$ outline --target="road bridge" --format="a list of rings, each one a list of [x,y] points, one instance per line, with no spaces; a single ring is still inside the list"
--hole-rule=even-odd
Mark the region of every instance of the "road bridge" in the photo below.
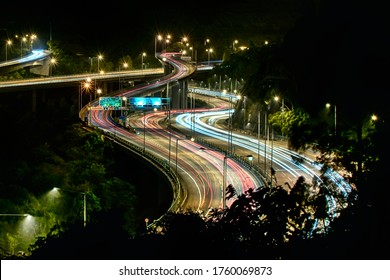
[[[157,68],[123,71],[118,71],[103,73],[87,73],[71,75],[57,76],[49,76],[50,51],[38,50],[19,59],[10,60],[0,63],[0,74],[23,68],[30,67],[30,71],[35,69],[33,72],[41,76],[36,78],[0,82],[0,93],[7,93],[17,91],[24,91],[33,94],[33,101],[37,91],[48,88],[77,87],[82,95],[83,85],[88,79],[94,86],[94,90],[97,90],[97,84],[99,84],[99,89],[102,95],[113,94],[125,89],[122,85],[123,81],[131,82],[132,84],[151,83],[158,85],[154,93],[161,96],[169,94],[172,102],[171,109],[183,109],[187,108],[187,101],[188,84],[187,80],[189,76],[184,79],[176,80],[172,82],[163,83],[161,77],[169,77],[175,70],[171,64],[161,61],[163,67]],[[208,72],[212,69],[212,65],[205,65],[193,66],[197,72]],[[180,59],[181,53],[176,53],[176,58]],[[99,97],[95,92],[94,97]]]
[[[29,54],[19,58],[8,60],[0,63],[0,75],[18,70],[24,68],[29,68],[31,73],[47,76],[49,75],[50,70],[51,52],[48,50],[34,50]]]

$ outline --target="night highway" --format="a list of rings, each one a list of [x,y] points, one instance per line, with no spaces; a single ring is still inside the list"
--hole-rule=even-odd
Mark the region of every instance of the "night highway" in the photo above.
[[[289,192],[299,177],[304,177],[309,182],[320,181],[321,167],[315,160],[315,155],[311,153],[299,154],[288,149],[284,141],[265,140],[237,133],[230,132],[233,151],[229,155],[227,151],[218,151],[207,145],[202,145],[200,139],[212,139],[220,145],[229,144],[229,132],[227,128],[220,124],[232,114],[231,103],[236,101],[236,95],[228,95],[223,92],[209,92],[205,89],[196,89],[200,94],[192,93],[191,98],[202,98],[213,105],[214,109],[161,110],[144,110],[140,112],[134,112],[131,117],[129,126],[134,129],[125,128],[113,122],[110,110],[106,111],[100,108],[97,99],[87,106],[79,113],[82,119],[87,118],[89,125],[101,129],[116,139],[126,141],[143,148],[142,152],[155,155],[173,171],[180,181],[180,185],[173,185],[175,195],[170,210],[179,211],[193,210],[203,212],[213,208],[228,206],[232,201],[223,202],[225,195],[223,185],[233,185],[239,195],[251,188],[256,189],[266,185],[283,187]],[[167,85],[190,75],[194,69],[179,60],[174,59],[176,54],[165,53],[161,59],[172,64],[174,68],[173,73],[164,78],[154,80],[119,94],[121,98],[130,98],[136,96],[144,96],[159,92]],[[335,178],[335,174],[329,173],[330,177],[338,187],[340,192],[346,197],[350,191],[350,186],[340,177]],[[329,211],[336,213],[338,208],[343,206],[337,205],[332,197],[328,197]],[[319,190],[312,189],[313,195]],[[271,174],[271,166],[275,173]]]
[[[181,185],[179,201],[174,201],[171,210],[174,211],[183,210],[207,211],[211,208],[218,208],[223,206],[223,180],[226,175],[226,181],[237,187],[240,192],[253,188],[257,188],[265,184],[254,172],[231,160],[224,171],[224,154],[210,149],[192,141],[187,136],[168,129],[166,118],[168,111],[149,111],[134,115],[131,121],[131,127],[137,128],[137,134],[114,123],[110,115],[110,111],[98,110],[91,110],[91,116],[86,117],[90,119],[90,125],[103,130],[116,138],[120,138],[144,148],[144,152],[155,154],[168,164],[180,179]],[[165,87],[166,83],[185,77],[190,73],[189,69],[173,59],[169,54],[164,54],[164,59],[172,61],[178,72],[165,79],[157,79],[135,89],[119,94],[123,97],[140,96],[161,90],[161,86]],[[182,110],[170,110],[170,114],[174,116],[184,111]],[[81,114],[82,118],[86,116],[88,108],[84,108]],[[96,100],[90,106],[98,106]]]

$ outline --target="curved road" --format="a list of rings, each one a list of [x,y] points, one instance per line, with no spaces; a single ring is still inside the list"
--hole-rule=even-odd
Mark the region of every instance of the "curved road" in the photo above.
[[[212,208],[218,208],[223,206],[224,191],[222,187],[224,179],[236,186],[241,193],[250,188],[256,188],[264,185],[263,181],[254,173],[235,161],[225,159],[225,155],[194,142],[181,133],[171,130],[167,123],[167,111],[161,111],[143,112],[139,114],[134,114],[130,121],[130,125],[137,128],[137,133],[117,125],[112,119],[111,111],[98,109],[98,101],[94,101],[88,106],[84,107],[80,114],[81,118],[87,117],[90,125],[100,129],[114,136],[125,140],[143,148],[144,152],[151,153],[169,165],[179,178],[182,185],[183,195],[179,204],[175,207],[174,211],[185,211],[189,209],[196,211],[206,211]],[[159,56],[166,63],[170,63],[174,68],[172,73],[161,79],[154,80],[144,85],[132,89],[117,95],[122,97],[141,96],[160,91],[171,81],[182,79],[193,73],[193,66],[181,61],[175,57],[175,53],[164,53]],[[183,112],[183,110],[169,110],[172,116]],[[224,160],[229,163],[224,167]]]

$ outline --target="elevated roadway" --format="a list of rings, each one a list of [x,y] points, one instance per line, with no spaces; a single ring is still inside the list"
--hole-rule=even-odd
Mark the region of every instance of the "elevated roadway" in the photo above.
[[[44,73],[48,74],[49,70],[49,66],[51,57],[51,52],[47,50],[33,50],[30,54],[22,57],[1,62],[0,63],[0,75],[23,68],[29,67],[33,73],[40,73],[44,74]]]

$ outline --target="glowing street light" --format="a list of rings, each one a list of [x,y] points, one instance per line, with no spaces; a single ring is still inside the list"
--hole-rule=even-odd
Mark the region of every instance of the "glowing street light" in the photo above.
[[[20,57],[22,57],[23,53],[23,41],[24,43],[28,40],[27,39],[26,37],[21,37],[20,40]],[[17,35],[14,36],[17,38],[19,38],[19,36]]]
[[[83,83],[83,87],[86,92],[89,92],[92,88],[92,82],[90,78],[86,78],[88,79]],[[92,100],[92,96],[90,93],[90,103]]]
[[[6,42],[5,47],[5,60],[7,63],[8,59],[8,46],[11,46],[12,44],[12,42],[9,38]]]
[[[84,195],[83,196],[83,224],[85,228],[87,220],[86,209],[86,192],[81,192],[72,190],[64,189],[56,187],[55,186],[52,190],[52,191],[57,192],[63,191],[68,192],[76,193]]]
[[[146,55],[146,54],[144,51],[141,55],[141,70],[145,69],[144,68],[144,58]]]
[[[98,66],[97,69],[100,74],[100,60],[103,60],[103,55],[99,54],[97,57]]]
[[[123,69],[127,69],[129,66],[127,62],[123,62],[122,67],[123,65]]]
[[[157,41],[162,41],[163,39],[162,35],[156,35],[155,38],[154,42],[155,44],[155,57],[157,54]]]
[[[55,58],[51,58],[50,62],[49,63],[49,69],[50,71],[49,76],[52,76],[52,71],[53,67],[57,64],[57,60]]]
[[[30,39],[30,43],[31,51],[33,48],[34,39],[35,41],[37,39],[37,35],[35,34],[31,34]]]
[[[35,238],[35,232],[37,224],[35,219],[33,215],[28,214],[14,213],[0,213],[1,220],[5,219],[7,222],[17,223],[16,231],[14,231],[10,228],[5,228],[7,235],[10,234],[13,238],[5,240],[4,239],[5,243],[9,243],[10,245],[2,244],[2,249],[9,249],[11,255],[15,255],[15,252],[22,253],[22,255],[25,255],[24,251],[26,249],[24,244],[33,242]],[[20,250],[15,250],[17,246]]]
[[[90,94],[90,102],[92,101],[91,98],[92,100],[91,92],[90,92],[92,89],[92,80],[89,76],[84,82],[81,82],[79,90],[79,103],[80,101],[79,108],[79,112],[83,106],[83,100],[82,95],[83,97],[83,92],[86,92]]]
[[[232,49],[234,53],[235,50],[235,46],[238,42],[238,40],[234,40],[232,44]]]
[[[211,48],[207,49],[206,48],[206,52],[208,53],[208,65],[210,65],[210,55],[213,51],[213,49]]]
[[[337,114],[336,105],[334,105],[334,136],[336,136],[337,130]],[[326,108],[328,108],[329,109],[332,105],[330,103],[326,103]]]
[[[166,47],[165,45],[166,52],[168,50],[168,46],[171,41],[172,38],[171,35],[168,34],[166,40],[165,39]]]

